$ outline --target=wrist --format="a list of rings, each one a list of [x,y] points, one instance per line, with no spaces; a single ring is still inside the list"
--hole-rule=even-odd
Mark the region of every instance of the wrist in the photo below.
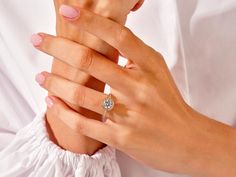
[[[225,176],[230,177],[234,177],[236,173],[236,131],[231,127],[224,124],[211,119],[199,113],[195,112],[192,114],[196,121],[196,125],[197,124],[202,126],[195,126],[199,127],[200,133],[196,139],[195,144],[193,148],[194,150],[189,160],[191,168],[188,170],[191,170],[187,173],[195,177],[220,177]]]

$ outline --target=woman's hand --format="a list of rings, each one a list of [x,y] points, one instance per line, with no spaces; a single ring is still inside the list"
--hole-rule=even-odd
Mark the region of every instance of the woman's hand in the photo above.
[[[111,61],[117,62],[118,54],[116,50],[106,43],[85,31],[79,30],[72,25],[65,22],[60,14],[59,6],[65,3],[72,5],[72,4],[89,10],[118,22],[121,24],[124,24],[127,16],[130,11],[139,8],[143,2],[138,0],[112,0],[79,0],[54,0],[55,7],[57,19],[56,27],[58,36],[66,38],[87,46],[99,52],[108,57]],[[69,150],[73,152],[80,153],[93,154],[95,151],[103,146],[103,144],[87,137],[81,135],[72,131],[61,121],[58,121],[51,113],[48,109],[47,114],[48,129],[50,137],[53,141],[63,148]],[[72,81],[89,87],[99,91],[103,91],[105,84],[92,77],[67,65],[59,60],[54,60],[52,67],[52,73]],[[88,117],[92,117],[97,120],[101,119],[101,116],[93,112],[71,104],[67,102],[68,106],[69,106],[78,112]],[[65,11],[66,6],[60,9]]]
[[[98,39],[93,35],[85,31],[79,30],[72,25],[66,24],[62,17],[60,13],[59,7],[63,4],[74,5],[91,11],[95,13],[113,20],[121,24],[125,24],[127,16],[132,10],[137,10],[143,4],[144,0],[118,0],[120,1],[114,0],[79,0],[81,1],[75,0],[54,0],[57,18],[57,32],[58,36],[66,37],[66,38],[87,46],[99,52],[111,59],[114,59],[114,49],[103,41]]]
[[[196,112],[185,103],[178,90],[174,82],[163,58],[160,54],[145,44],[128,29],[113,21],[94,14],[88,11],[76,8],[78,15],[68,21],[80,30],[85,30],[103,40],[115,48],[125,57],[132,60],[133,64],[125,68],[121,67],[99,54],[86,47],[69,40],[44,34],[40,34],[42,41],[36,48],[58,59],[79,70],[81,70],[110,85],[112,89],[112,96],[115,101],[114,109],[107,113],[108,119],[104,122],[88,119],[84,116],[72,110],[63,103],[60,99],[62,99],[100,114],[105,113],[101,105],[103,100],[108,96],[103,93],[73,82],[67,80],[53,74],[44,72],[40,74],[42,81],[40,85],[51,92],[59,98],[53,97],[47,97],[48,106],[55,116],[66,124],[74,131],[97,140],[103,142],[128,154],[135,159],[152,167],[162,170],[171,172],[203,177],[220,177],[224,176],[231,177],[235,176],[236,172],[235,168],[236,164],[236,135],[234,129],[223,124],[210,119]],[[67,11],[64,16],[70,15]]]

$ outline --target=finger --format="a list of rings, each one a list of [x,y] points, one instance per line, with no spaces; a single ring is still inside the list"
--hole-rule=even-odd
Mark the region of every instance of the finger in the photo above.
[[[107,95],[101,92],[92,89],[82,85],[72,82],[61,77],[56,75],[45,72],[42,72],[36,76],[36,81],[44,88],[54,95],[60,98],[73,105],[76,105],[92,111],[98,113],[102,115],[104,111],[102,107],[102,103],[103,101],[107,96]]]
[[[52,70],[51,72],[56,75],[76,83],[78,83],[85,86],[98,91],[103,92],[104,92],[104,90],[105,84],[102,82],[77,69],[67,64],[62,62],[62,61],[54,59],[53,63]],[[68,106],[77,112],[81,113],[83,115],[88,115],[89,117],[93,117],[94,119],[101,120],[101,115],[97,113],[90,111],[77,105],[74,105],[64,100],[63,100]],[[53,67],[54,65],[58,65],[55,67]],[[49,95],[52,95],[50,92]]]
[[[69,127],[74,131],[78,133],[80,133],[91,138],[99,141],[111,146],[114,146],[115,142],[115,133],[113,126],[110,125],[112,124],[107,124],[99,121],[87,118],[76,112],[72,110],[67,106],[62,101],[55,97],[50,96],[46,98],[46,102],[48,106],[48,108],[56,118],[60,119]]]
[[[64,37],[70,40],[75,41],[92,49],[102,54],[108,58],[113,60],[113,61],[117,59],[117,56],[113,54],[115,54],[115,49],[113,48],[105,42],[101,40],[87,32],[82,30],[79,30],[73,25],[66,23],[63,18],[59,13],[59,9],[60,5],[64,2],[58,2],[58,0],[54,0],[56,13],[57,17],[57,35],[63,37]],[[77,6],[83,8],[90,10],[102,15],[104,12],[106,13],[108,9],[110,9],[111,3],[108,4],[110,4],[109,8],[104,9],[106,10],[106,11],[97,12],[96,9],[100,9],[98,7],[101,1],[97,2],[93,0],[79,0],[81,1],[75,0],[70,0],[68,3],[71,5]],[[113,16],[109,16],[110,19]],[[119,15],[115,16],[118,17],[121,15],[117,16]],[[115,4],[117,3],[113,3],[111,4]],[[120,12],[118,9],[116,10]],[[112,14],[114,13],[112,10]]]
[[[64,25],[68,27],[70,31],[70,35],[66,35],[58,32],[58,36],[66,38],[69,40],[74,41],[89,48],[94,50],[103,55],[111,60],[115,62],[117,62],[118,56],[118,52],[112,47],[105,42],[99,39],[95,36],[83,30],[78,30],[74,25],[66,23],[66,24]],[[62,19],[63,21],[63,23],[65,23],[64,19]]]
[[[119,90],[126,91],[126,88],[132,88],[132,81],[129,75],[127,70],[116,64],[111,61],[100,54],[88,48],[66,39],[45,34],[41,34],[39,35],[33,35],[31,40],[34,46],[38,49],[72,66],[85,72],[99,80],[110,85],[111,86]]]
[[[60,13],[70,22],[75,25],[78,29],[82,29],[94,35],[103,40],[115,48],[126,58],[132,60],[139,65],[144,67],[152,64],[152,55],[154,54],[154,50],[148,46],[144,44],[144,42],[137,37],[127,28],[111,20],[82,9],[74,8],[70,6],[62,5],[60,8]]]
[[[104,115],[105,111],[102,105],[105,99],[109,96],[105,94],[82,85],[73,82],[63,78],[54,74],[51,74],[47,72],[42,72],[36,76],[36,80],[40,85],[42,87],[49,91],[52,95],[56,96],[63,100],[66,104],[76,111],[80,110],[81,115],[82,113],[81,108],[83,108],[87,110],[92,111],[91,114],[93,116],[97,115],[93,113],[96,113],[102,115]],[[110,111],[106,114],[107,118],[108,118],[114,122],[119,123],[124,123],[127,121],[125,113],[126,113],[128,108],[124,107],[124,102],[122,105],[117,99],[114,95],[113,97],[113,101],[115,102],[115,108]],[[101,118],[101,116],[98,117]]]
[[[104,90],[105,84],[84,72],[73,67],[72,66],[65,63],[60,60],[55,60],[52,65],[56,65],[56,67],[52,67],[52,73],[62,77],[73,82],[78,83],[82,85],[85,85],[90,88],[95,89],[98,91],[103,92]]]

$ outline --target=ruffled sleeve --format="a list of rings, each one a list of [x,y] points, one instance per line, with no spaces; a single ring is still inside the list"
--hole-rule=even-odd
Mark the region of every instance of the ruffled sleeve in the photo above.
[[[3,177],[72,177],[120,177],[120,170],[115,158],[115,150],[110,147],[106,147],[100,150],[94,155],[90,156],[83,154],[75,154],[71,152],[62,149],[49,140],[45,124],[44,114],[40,114],[35,118],[33,122],[18,132],[13,142],[0,153],[0,176]]]

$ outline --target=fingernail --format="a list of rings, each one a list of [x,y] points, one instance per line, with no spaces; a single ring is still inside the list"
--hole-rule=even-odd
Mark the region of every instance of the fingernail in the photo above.
[[[79,17],[80,14],[79,11],[72,7],[67,5],[61,5],[59,11],[60,14],[65,17],[73,20],[74,19],[78,17]]]
[[[43,40],[42,36],[41,36],[38,34],[33,34],[31,37],[31,43],[36,47],[40,46],[40,44],[41,44]]]
[[[43,84],[46,78],[45,75],[44,76],[41,72],[40,74],[37,74],[35,78],[36,82],[40,85],[44,85]]]
[[[49,96],[45,98],[45,101],[48,107],[51,108],[52,108],[54,104],[54,100],[50,97]]]

